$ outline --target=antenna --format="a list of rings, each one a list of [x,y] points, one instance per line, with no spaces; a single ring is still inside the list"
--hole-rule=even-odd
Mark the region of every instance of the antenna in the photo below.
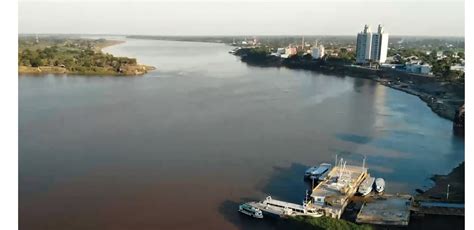
[[[365,169],[366,159],[366,155],[364,155],[362,168]]]

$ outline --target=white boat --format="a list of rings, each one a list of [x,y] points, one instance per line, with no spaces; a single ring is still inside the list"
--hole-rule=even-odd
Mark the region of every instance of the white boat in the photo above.
[[[385,183],[384,179],[382,178],[377,178],[375,181],[375,190],[380,193],[384,191]]]
[[[375,182],[375,178],[374,177],[370,177],[370,174],[360,185],[358,189],[358,193],[364,196],[368,195],[372,190],[374,182]]]
[[[247,204],[241,204],[243,205],[239,205],[239,209],[238,211],[242,213],[255,218],[262,219],[263,217],[262,211],[259,209],[251,206]]]
[[[310,168],[305,171],[305,177],[312,179],[317,179],[322,175],[327,172],[331,168],[331,164],[325,163],[323,163],[318,166],[314,166]]]

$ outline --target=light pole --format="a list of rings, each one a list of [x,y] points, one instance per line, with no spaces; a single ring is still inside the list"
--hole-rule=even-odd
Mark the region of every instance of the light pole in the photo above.
[[[446,200],[450,199],[449,198],[449,197],[450,183],[449,185],[448,183],[447,187]]]

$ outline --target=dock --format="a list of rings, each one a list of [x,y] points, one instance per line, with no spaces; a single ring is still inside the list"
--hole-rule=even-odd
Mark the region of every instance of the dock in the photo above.
[[[355,222],[366,224],[398,226],[408,226],[411,213],[422,215],[426,214],[433,215],[453,215],[464,216],[464,204],[458,204],[442,202],[416,201],[411,195],[399,194],[382,194],[374,193],[361,198],[357,201],[356,193],[359,187],[366,178],[369,177],[368,170],[365,166],[365,159],[361,166],[349,165],[341,158],[340,162],[330,169],[320,182],[311,191],[311,193],[302,204],[297,204],[274,199],[269,196],[265,200],[257,202],[248,202],[247,204],[262,211],[266,215],[271,215],[280,217],[291,216],[303,216],[318,217],[325,216],[337,219],[340,219],[348,204],[352,202],[362,203],[357,213]]]
[[[367,176],[367,168],[361,166],[345,165],[347,164],[341,160],[340,164],[332,168],[327,177],[327,179],[318,184],[312,191],[310,200],[306,206],[316,209],[320,209],[324,211],[324,215],[330,217],[338,219],[340,218],[345,208],[350,201],[350,199],[356,192],[359,186]]]
[[[407,226],[409,222],[412,203],[413,197],[409,195],[387,195],[375,196],[373,201],[364,203],[362,207],[357,216],[356,223],[387,225]]]
[[[418,201],[420,202],[415,202],[413,206],[412,206],[410,210],[419,215],[421,214],[424,215],[426,214],[431,215],[443,215],[460,216],[464,216],[465,211],[465,207],[464,204],[460,203],[435,202],[427,201]]]

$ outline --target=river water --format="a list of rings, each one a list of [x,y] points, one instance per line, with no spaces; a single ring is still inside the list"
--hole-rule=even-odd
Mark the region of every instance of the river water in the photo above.
[[[20,229],[243,229],[252,228],[269,229],[275,227],[272,222],[255,220],[238,214],[237,205],[244,201],[263,198],[267,195],[293,202],[301,202],[308,185],[302,180],[304,170],[311,165],[327,162],[333,163],[336,154],[351,163],[361,165],[365,155],[370,174],[386,179],[386,191],[413,193],[416,188],[425,188],[431,185],[429,177],[434,174],[447,173],[464,159],[464,141],[452,135],[450,121],[438,117],[419,98],[377,84],[368,80],[280,68],[249,67],[227,52],[232,48],[222,44],[144,40],[119,38],[128,42],[104,49],[112,54],[136,57],[140,63],[156,66],[156,70],[143,77],[19,76],[19,165]]]

